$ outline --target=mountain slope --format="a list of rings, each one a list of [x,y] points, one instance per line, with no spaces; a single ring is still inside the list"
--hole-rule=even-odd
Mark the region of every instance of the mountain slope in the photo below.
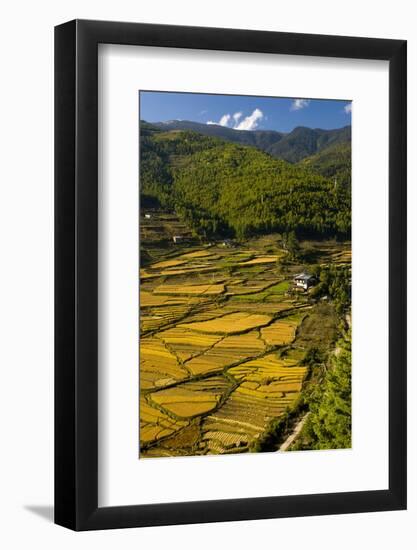
[[[271,146],[268,151],[271,155],[292,162],[297,162],[308,156],[319,153],[323,151],[330,146],[341,143],[350,143],[351,137],[351,127],[347,126],[343,128],[332,130],[313,129],[304,127],[298,127],[284,137],[277,143]]]
[[[285,133],[267,130],[241,131],[217,125],[210,125],[189,121],[174,121],[154,123],[154,126],[164,131],[177,130],[190,130],[207,136],[220,138],[235,143],[248,145],[256,147],[274,156],[290,162],[297,162],[306,157],[319,152],[331,145],[338,143],[350,143],[351,135],[351,127],[347,126],[339,129],[330,130],[314,129],[299,126],[289,133]]]
[[[334,187],[333,182],[310,170],[276,159],[253,147],[238,145],[192,132],[184,131],[161,132],[147,125],[141,133],[141,200],[143,205],[157,200],[162,207],[174,209],[178,215],[199,233],[205,235],[234,235],[241,237],[262,232],[295,230],[300,234],[331,235],[348,233],[350,229],[350,194],[348,189]]]
[[[330,146],[318,153],[309,157],[303,159],[299,164],[303,167],[310,169],[317,173],[333,180],[338,185],[342,185],[350,187],[351,183],[351,147],[350,143],[337,143]]]

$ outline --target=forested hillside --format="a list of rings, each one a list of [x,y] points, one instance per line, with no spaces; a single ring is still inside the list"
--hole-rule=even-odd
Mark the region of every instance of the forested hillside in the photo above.
[[[324,176],[332,179],[336,185],[351,186],[351,147],[350,143],[337,143],[316,154],[306,158],[300,162],[300,166],[308,168]]]
[[[351,408],[351,334],[347,333],[338,343],[337,353],[333,358],[331,366],[322,384],[313,385],[303,398],[309,406],[310,414],[297,442],[291,449],[294,450],[351,448],[351,431],[352,427]]]
[[[215,235],[244,237],[263,232],[296,231],[299,236],[348,236],[350,232],[350,185],[334,185],[334,181],[319,174],[317,166],[311,167],[307,161],[302,165],[294,165],[275,158],[253,147],[231,143],[215,137],[208,137],[191,131],[173,131],[165,132],[142,121],[141,126],[141,199],[143,207],[159,205],[164,208],[172,209],[198,233],[206,237]]]
[[[274,157],[294,163],[324,150],[328,147],[338,144],[350,144],[351,138],[351,127],[347,126],[337,129],[328,130],[320,129],[314,129],[300,126],[288,133],[266,130],[242,131],[213,124],[209,125],[191,121],[180,121],[174,120],[165,122],[156,123],[155,127],[163,131],[171,131],[175,130],[192,131],[211,137],[217,137],[233,143],[248,145],[258,148]]]

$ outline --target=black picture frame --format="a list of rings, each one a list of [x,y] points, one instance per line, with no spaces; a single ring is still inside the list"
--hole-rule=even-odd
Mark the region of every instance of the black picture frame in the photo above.
[[[55,27],[55,345],[55,523],[76,530],[86,530],[256,519],[395,510],[406,509],[406,41],[212,28],[204,28],[96,21],[74,20]],[[98,507],[98,313],[98,54],[98,44],[117,44],[200,49],[281,54],[379,60],[388,60],[389,66],[389,489],[328,494],[316,494],[110,507]]]

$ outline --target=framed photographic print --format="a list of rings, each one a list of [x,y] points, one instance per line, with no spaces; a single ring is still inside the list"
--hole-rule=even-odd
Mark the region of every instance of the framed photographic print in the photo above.
[[[55,27],[56,332],[55,393],[55,523],[76,530],[100,529],[406,509],[406,41],[77,20]]]

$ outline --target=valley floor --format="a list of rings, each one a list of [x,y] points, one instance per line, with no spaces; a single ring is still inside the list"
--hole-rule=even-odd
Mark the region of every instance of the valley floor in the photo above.
[[[312,300],[308,292],[294,292],[292,281],[294,274],[308,269],[309,263],[282,263],[285,252],[280,248],[277,236],[268,235],[235,246],[228,243],[212,243],[208,245],[186,242],[176,245],[143,238],[142,245],[146,251],[146,265],[140,270],[140,457],[153,457],[238,453],[256,450],[256,444],[268,430],[272,421],[296,409],[301,394],[309,379],[309,368],[304,359],[309,349],[317,344],[331,351],[334,346],[339,319],[331,303],[321,300]],[[350,264],[350,245],[332,242],[308,243],[310,263]],[[142,223],[142,235],[158,233],[156,220]]]

